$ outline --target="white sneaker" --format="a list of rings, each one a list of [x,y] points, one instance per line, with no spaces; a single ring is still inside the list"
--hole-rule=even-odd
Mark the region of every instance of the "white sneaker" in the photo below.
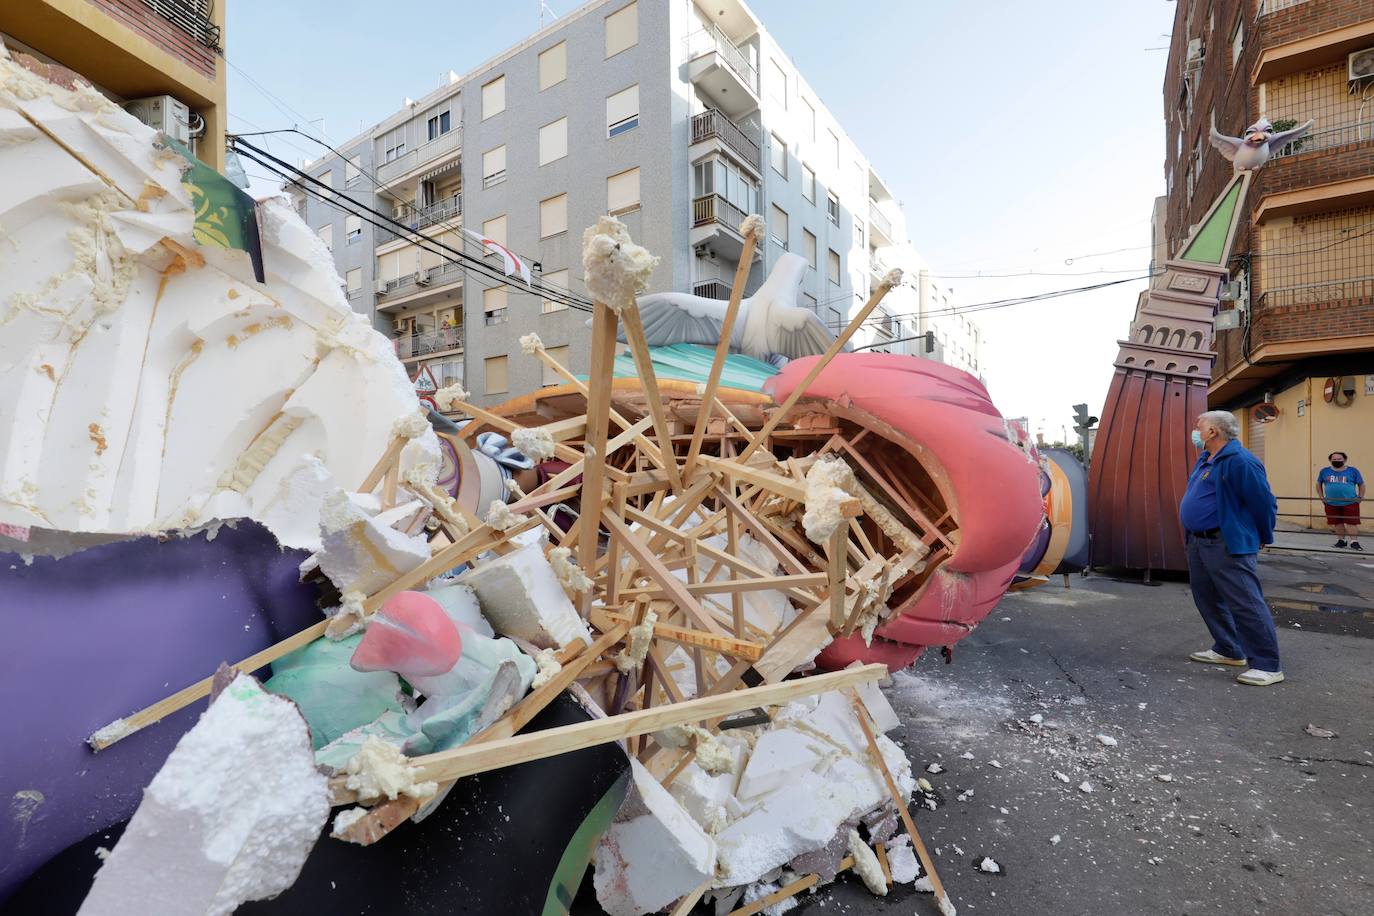
[[[1237,682],[1249,686],[1268,686],[1276,684],[1285,680],[1285,675],[1280,671],[1272,672],[1251,668],[1236,677]]]
[[[1191,653],[1189,659],[1196,662],[1208,664],[1215,664],[1239,667],[1243,667],[1248,663],[1245,658],[1236,659],[1227,657],[1209,649]]]

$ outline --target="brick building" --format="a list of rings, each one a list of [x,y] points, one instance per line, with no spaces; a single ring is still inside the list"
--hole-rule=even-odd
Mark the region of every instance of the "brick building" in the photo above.
[[[224,167],[226,104],[226,78],[223,45],[224,2],[208,0],[0,0],[0,38],[10,50],[27,54],[46,64],[57,64],[83,76],[117,104],[168,95],[186,106],[189,138],[198,157],[218,170]]]
[[[1208,143],[1209,126],[1233,137],[1262,116],[1280,128],[1314,119],[1309,136],[1284,148],[1259,172],[1249,195],[1230,267],[1240,298],[1221,306],[1241,309],[1237,328],[1219,320],[1209,404],[1242,415],[1245,444],[1264,459],[1284,516],[1296,522],[1308,519],[1314,478],[1333,448],[1350,452],[1352,463],[1374,469],[1374,0],[1178,0],[1164,85],[1167,196],[1163,236],[1171,256],[1220,191],[1233,169]],[[1261,424],[1251,409],[1268,398],[1281,409],[1277,419]],[[1324,396],[1328,377],[1355,394]]]

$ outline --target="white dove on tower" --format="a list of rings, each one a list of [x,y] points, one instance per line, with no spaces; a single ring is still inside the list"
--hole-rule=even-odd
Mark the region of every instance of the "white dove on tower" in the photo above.
[[[1274,151],[1299,138],[1309,130],[1315,122],[1311,120],[1304,124],[1286,131],[1275,132],[1271,123],[1265,118],[1261,118],[1253,124],[1246,128],[1244,137],[1229,137],[1218,132],[1214,126],[1210,131],[1210,142],[1227,160],[1232,162],[1235,171],[1254,171],[1264,166]]]
[[[778,260],[765,281],[755,293],[741,301],[731,337],[732,349],[765,362],[775,355],[791,359],[823,353],[837,337],[812,311],[795,303],[808,263],[795,253],[784,253]],[[679,343],[714,345],[719,341],[727,306],[726,301],[689,294],[670,292],[640,296],[638,301],[647,341],[650,345],[663,346]]]

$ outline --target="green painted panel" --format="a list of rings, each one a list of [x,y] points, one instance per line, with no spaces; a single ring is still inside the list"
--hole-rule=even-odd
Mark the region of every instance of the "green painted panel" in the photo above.
[[[1208,219],[1198,230],[1181,256],[1181,260],[1220,265],[1227,255],[1226,242],[1239,205],[1242,182],[1238,174]]]

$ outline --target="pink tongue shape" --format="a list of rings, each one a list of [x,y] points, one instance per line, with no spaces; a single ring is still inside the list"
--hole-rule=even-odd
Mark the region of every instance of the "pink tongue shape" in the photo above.
[[[419,592],[404,591],[387,600],[371,620],[350,661],[350,666],[357,671],[392,671],[405,676],[434,676],[448,672],[459,660],[462,650],[462,640],[456,626],[435,600]]]

